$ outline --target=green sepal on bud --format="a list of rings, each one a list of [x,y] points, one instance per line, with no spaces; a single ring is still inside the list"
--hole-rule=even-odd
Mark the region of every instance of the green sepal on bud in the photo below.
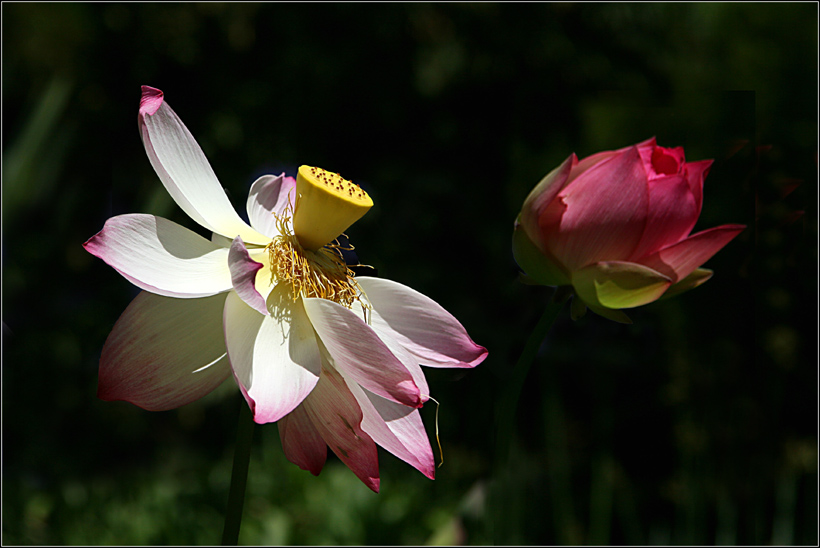
[[[548,252],[540,250],[527,234],[519,220],[516,220],[513,236],[512,246],[514,259],[525,274],[528,279],[537,284],[551,286],[562,286],[571,284],[569,276],[564,271],[559,264],[548,256]]]

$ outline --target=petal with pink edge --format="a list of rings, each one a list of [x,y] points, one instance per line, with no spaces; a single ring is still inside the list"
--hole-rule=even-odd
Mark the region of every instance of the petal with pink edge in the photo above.
[[[164,101],[163,94],[160,90],[142,85],[142,96],[139,113],[139,127],[145,149],[151,163],[163,184],[176,203],[195,221],[206,228],[230,238],[240,235],[247,242],[264,245],[270,240],[246,224],[237,214],[227,197],[203,152],[192,135],[176,114]]]
[[[525,200],[521,209],[520,218],[521,225],[535,245],[540,249],[546,249],[545,244],[541,239],[541,232],[539,228],[539,218],[547,207],[567,183],[571,171],[577,162],[577,157],[573,153],[561,164],[545,176],[531,191]]]
[[[306,412],[316,429],[331,449],[369,488],[378,493],[380,484],[378,469],[378,454],[375,442],[361,427],[363,416],[360,407],[341,376],[332,366],[323,365],[320,379],[315,388],[305,400],[303,405]]]
[[[430,479],[434,479],[435,471],[434,459],[429,440],[418,410],[389,401],[366,390],[354,382],[347,382],[348,387],[356,398],[363,413],[362,429],[370,435],[377,444],[421,472]]]
[[[295,179],[282,175],[277,176],[265,175],[256,180],[251,187],[247,203],[247,210],[251,226],[261,233],[273,237],[279,235],[279,231],[277,227],[277,215],[282,216],[288,204],[292,206],[295,199]]]
[[[124,400],[150,411],[161,411],[175,408],[199,399],[212,391],[230,375],[230,371],[222,331],[222,310],[227,294],[222,294],[196,299],[175,299],[142,291],[129,305],[118,320],[103,347],[99,370],[98,397],[106,401]]]
[[[663,249],[647,257],[639,259],[640,263],[666,275],[676,282],[685,278],[692,272],[703,264],[741,232],[746,227],[743,225],[722,225],[690,236],[684,240]]]
[[[287,459],[301,468],[310,472],[315,476],[320,473],[326,461],[327,453],[327,445],[319,432],[314,425],[305,409],[306,405],[300,405],[290,413],[279,420],[277,424],[284,453]]]
[[[631,255],[641,238],[647,218],[648,206],[647,178],[637,148],[633,147],[621,153],[591,167],[563,189],[547,208],[539,221],[542,237],[553,256],[571,272],[593,263],[606,260],[624,260]]]
[[[395,333],[390,330],[385,330],[375,325],[370,325],[377,336],[386,347],[407,370],[410,374],[412,379],[419,391],[421,403],[425,403],[429,398],[430,391],[423,371],[419,363],[418,357],[406,349],[404,345],[393,337]]]
[[[606,261],[590,265],[574,273],[572,279],[574,288],[579,297],[591,307],[603,307],[611,309],[631,308],[650,303],[658,299],[672,283],[669,278],[643,265],[628,262]]]
[[[108,219],[100,232],[84,243],[84,248],[107,263],[134,284],[142,289],[164,296],[184,298],[194,298],[213,295],[231,289],[231,275],[228,265],[228,250],[167,219],[145,214],[127,214]]]
[[[306,312],[318,336],[327,349],[335,365],[347,375],[367,389],[390,400],[414,407],[420,407],[423,403],[420,392],[410,372],[380,339],[370,326],[351,310],[332,301],[319,298],[303,299]]]
[[[233,287],[239,297],[252,308],[265,315],[269,315],[265,299],[256,288],[257,272],[263,268],[263,264],[254,261],[250,256],[240,236],[237,236],[229,249],[228,262],[231,274]]]
[[[364,277],[355,278],[364,291],[373,308],[371,322],[374,329],[387,333],[418,358],[420,364],[435,367],[475,367],[487,357],[487,349],[474,343],[460,322],[440,305],[428,297],[402,284],[382,278]]]
[[[321,368],[321,357],[314,332],[300,302],[292,302],[288,288],[281,284],[272,290],[267,302],[271,315],[262,315],[247,305],[235,292],[231,292],[225,302],[224,315],[225,339],[233,373],[254,414],[254,421],[260,424],[277,421],[289,413],[300,404],[316,385]]]

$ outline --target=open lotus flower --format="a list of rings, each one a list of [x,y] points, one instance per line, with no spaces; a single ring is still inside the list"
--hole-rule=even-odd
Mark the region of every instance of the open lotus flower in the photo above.
[[[598,153],[579,161],[574,154],[542,179],[527,197],[514,226],[513,249],[515,259],[529,278],[544,285],[571,286],[574,295],[572,316],[577,318],[589,307],[598,314],[616,321],[630,322],[621,309],[637,307],[700,285],[711,277],[712,271],[699,267],[744,229],[743,225],[723,225],[690,235],[701,211],[704,181],[713,160],[686,163],[683,148],[660,148],[652,138],[633,146]]]
[[[432,478],[434,473],[432,451],[417,409],[430,397],[420,364],[435,367],[473,367],[485,359],[487,351],[472,341],[461,324],[437,303],[406,286],[379,278],[355,277],[344,261],[335,239],[373,205],[365,190],[336,174],[308,166],[299,167],[297,178],[264,175],[252,184],[247,202],[250,226],[236,214],[197,142],[157,89],[143,86],[138,125],[149,160],[171,196],[190,217],[213,234],[210,240],[166,219],[141,213],[113,217],[83,246],[143,290],[120,317],[104,345],[100,362],[98,396],[105,400],[125,400],[152,411],[172,409],[202,397],[232,374],[258,423],[278,422],[286,457],[299,466],[318,475],[329,447],[373,490],[379,489],[376,443]]]

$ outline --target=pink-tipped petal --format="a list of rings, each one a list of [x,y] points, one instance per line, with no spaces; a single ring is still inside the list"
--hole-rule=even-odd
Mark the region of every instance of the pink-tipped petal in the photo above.
[[[99,370],[98,397],[106,401],[124,400],[151,411],[161,411],[175,408],[205,396],[231,375],[222,332],[222,310],[227,294],[195,299],[178,299],[159,296],[143,290],[129,305],[118,320],[103,347]]]
[[[683,175],[672,175],[657,178],[649,182],[649,208],[646,225],[640,242],[630,258],[633,261],[652,253],[660,248],[682,240],[690,233],[696,222],[700,213],[698,203],[691,191],[689,183]]]
[[[228,263],[231,274],[233,287],[239,297],[252,308],[265,315],[269,315],[265,299],[258,291],[255,284],[258,272],[264,265],[252,260],[240,236],[236,236],[230,248],[228,255]]]
[[[692,272],[703,264],[741,232],[746,227],[743,225],[722,225],[690,236],[684,240],[663,249],[647,257],[638,260],[645,265],[671,278],[675,282],[685,279]]]
[[[352,379],[371,391],[393,401],[414,407],[420,407],[423,403],[422,395],[410,372],[379,338],[372,328],[365,323],[360,316],[349,309],[329,300],[318,298],[306,298],[304,302],[304,307],[316,332],[332,358],[336,366]]]
[[[287,415],[281,418],[277,423],[284,454],[288,460],[301,468],[310,472],[315,476],[321,472],[326,461],[327,453],[327,445],[305,410],[306,405],[300,405]]]
[[[261,233],[273,237],[279,235],[279,231],[277,227],[277,215],[281,217],[288,204],[293,208],[295,197],[295,179],[287,177],[283,174],[278,176],[268,175],[263,176],[256,180],[251,187],[247,203],[247,210],[251,226]]]
[[[366,485],[375,492],[379,491],[378,453],[375,442],[361,427],[363,416],[360,407],[341,376],[332,366],[324,365],[322,370],[320,379],[315,388],[304,401],[303,407],[316,429],[331,449],[356,475]]]
[[[475,367],[487,357],[487,350],[473,341],[459,321],[440,305],[428,297],[402,284],[382,278],[364,277],[356,277],[359,283],[373,307],[371,324],[378,334],[384,333],[396,340],[418,359],[420,364],[435,367]]]
[[[148,86],[142,85],[141,89],[140,110],[139,108],[140,115],[154,115],[156,112],[164,102],[164,95],[161,90]]]
[[[362,429],[369,434],[378,445],[412,466],[429,478],[434,480],[435,466],[432,450],[418,410],[389,401],[362,388],[354,382],[347,382],[348,386],[358,402],[363,414]]]
[[[604,260],[624,260],[631,255],[641,238],[646,221],[648,209],[647,177],[637,148],[632,147],[591,167],[566,186],[550,204],[539,220],[542,237],[555,258],[571,272],[590,264]]]
[[[139,127],[145,149],[151,163],[163,184],[176,203],[195,221],[206,228],[230,238],[240,234],[245,242],[264,245],[270,240],[251,228],[237,215],[200,147],[187,128],[164,100],[162,92],[144,85],[139,113]]]
[[[372,323],[371,311],[367,314],[371,320],[370,326],[373,330],[378,338],[387,348],[392,355],[406,368],[419,391],[421,403],[425,403],[429,398],[429,387],[417,356],[409,351],[403,344],[394,337],[395,333],[391,330],[381,329]]]
[[[231,275],[228,265],[228,250],[167,219],[145,214],[129,214],[109,218],[100,232],[85,242],[84,247],[87,251],[100,258],[140,288],[160,295],[183,298],[194,298],[213,295],[231,289]]]
[[[539,249],[546,249],[546,244],[542,241],[539,226],[539,219],[550,203],[566,185],[572,169],[577,163],[577,158],[573,152],[564,162],[549,173],[534,187],[525,200],[520,215],[520,221],[524,230]]]
[[[286,287],[281,284],[272,290],[267,303],[272,315],[262,315],[250,307],[234,291],[229,294],[225,303],[224,314],[225,339],[233,373],[254,414],[254,421],[260,424],[277,421],[289,413],[300,404],[316,385],[321,367],[321,359],[317,342],[309,321],[299,301],[293,302]]]

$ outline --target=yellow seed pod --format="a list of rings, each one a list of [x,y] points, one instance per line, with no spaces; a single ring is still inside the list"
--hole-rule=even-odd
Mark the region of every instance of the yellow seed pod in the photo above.
[[[335,173],[318,168],[303,165],[299,168],[296,180],[297,203],[293,218],[294,233],[303,248],[314,251],[330,243],[367,212],[373,205],[372,200],[366,192],[357,185]]]

